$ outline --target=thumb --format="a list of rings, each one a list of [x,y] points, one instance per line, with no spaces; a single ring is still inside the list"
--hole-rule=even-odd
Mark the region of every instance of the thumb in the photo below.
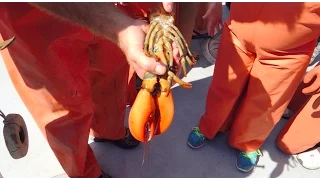
[[[135,25],[141,28],[144,33],[147,34],[149,30],[150,27],[151,26],[142,20],[135,20],[134,22],[134,26]]]
[[[174,2],[163,2],[163,7],[165,11],[170,13],[173,12],[174,6]]]
[[[146,71],[152,73],[159,75],[161,75],[165,73],[166,71],[166,67],[162,64],[161,63],[156,61],[156,59],[146,56],[142,50],[143,49],[139,49],[139,50],[133,53],[134,55],[135,56],[131,57],[132,59],[135,63]]]

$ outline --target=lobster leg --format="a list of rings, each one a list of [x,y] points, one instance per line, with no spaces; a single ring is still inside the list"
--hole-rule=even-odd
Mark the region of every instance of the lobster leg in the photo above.
[[[0,43],[0,50],[3,50],[4,49],[13,42],[14,39],[15,41],[15,37],[11,37],[13,38],[7,40]]]
[[[167,31],[168,32],[165,32],[164,36],[170,40],[170,41],[175,42],[178,48],[180,55],[185,54],[186,54],[185,50],[181,44],[181,40],[180,42],[175,36],[174,38],[174,35]]]
[[[169,75],[168,79],[169,77],[171,78],[181,86],[184,88],[192,88],[192,84],[187,82],[185,82],[183,81],[172,72],[170,71],[168,71],[168,77]]]
[[[169,57],[170,57],[169,61],[169,65],[171,65],[168,67],[172,67],[173,66],[173,62],[172,49],[171,45],[173,41],[174,40],[169,39],[171,38],[165,37],[166,38],[166,42],[165,45],[166,49],[169,49],[166,51],[170,52]],[[182,56],[181,59],[181,63],[184,74],[185,77],[187,73],[186,70],[186,60],[184,56]],[[181,47],[180,46],[179,54],[180,52],[182,53],[183,51]],[[179,46],[178,47],[179,49]],[[190,63],[189,64],[190,66]]]
[[[185,51],[188,51],[185,53],[180,55],[186,56],[186,59],[189,64],[191,67],[194,66],[196,61],[195,60],[193,57],[193,54],[191,53],[185,40],[181,34],[177,29],[177,32],[174,26],[171,26],[167,29],[169,29],[170,33],[172,33],[175,38],[178,39],[180,44]],[[191,56],[192,60],[190,58]]]
[[[171,86],[173,77],[168,75],[167,80],[169,86]],[[169,73],[168,72],[168,74],[169,74]]]
[[[154,52],[153,47],[154,49],[154,44],[156,40],[156,35],[160,32],[162,32],[161,25],[159,24],[158,23],[151,33],[148,43],[149,43],[148,47],[148,51],[150,54],[151,52],[153,56],[156,56],[152,53]]]
[[[144,53],[149,56],[150,56],[148,49],[149,41],[151,35],[151,31],[152,33],[157,24],[154,22],[153,21],[150,25],[150,27],[145,39],[144,44]]]
[[[186,56],[184,56],[185,52],[185,51],[182,47],[180,42],[177,40],[176,39],[171,33],[167,32],[166,31],[165,37],[171,40],[172,41],[176,42],[176,43],[178,47],[179,53],[181,55],[181,59],[182,67],[184,72],[184,76],[186,76],[186,67],[185,65],[186,59],[185,60]]]
[[[193,86],[189,83],[187,83],[183,81],[174,74],[173,72],[169,71],[168,70],[168,75],[171,76],[167,78],[169,79],[167,79],[169,84],[171,85],[171,81],[172,79],[176,81],[177,83],[185,88],[190,88]],[[173,42],[175,38],[174,38],[172,34],[168,33],[167,34],[163,35],[167,38],[171,39]],[[183,52],[183,51],[180,45],[178,44],[179,53],[182,54]],[[185,68],[184,71],[186,71]],[[184,58],[183,56],[182,58]]]
[[[167,66],[167,61],[164,51],[163,47],[164,43],[162,38],[159,38],[157,43],[156,43],[154,48],[155,50],[155,52],[154,52],[156,56],[160,59],[162,63]]]
[[[193,56],[191,52],[188,47],[188,45],[185,40],[183,36],[176,26],[169,26],[174,29],[174,32],[176,32],[178,36],[183,42],[188,52],[189,56],[193,57],[191,56]]]
[[[181,54],[182,56],[186,56],[186,58],[188,62],[191,67],[194,66],[195,62],[195,58],[194,60],[193,55],[190,51],[186,42],[185,43],[185,39],[179,35],[179,33],[173,29],[173,26],[171,26],[168,28],[170,33],[172,33],[173,36],[177,39],[178,39],[181,46],[184,51],[184,54]],[[191,56],[192,60],[190,58]]]
[[[165,39],[164,43],[164,47],[166,51],[167,57],[167,58],[169,61],[169,67],[172,67],[173,65],[173,61],[172,46],[172,41],[168,38],[164,36],[163,38]]]
[[[168,71],[168,79],[167,77],[168,84],[172,85],[171,84],[172,78],[175,81],[181,86],[185,88],[190,88],[193,86],[189,83],[187,83],[183,81],[172,72],[170,71]],[[181,65],[182,63],[182,68],[184,72],[185,76],[186,76],[187,71],[186,69],[184,56],[180,57],[182,58]],[[174,41],[175,37],[173,37],[173,35],[169,33],[165,34],[165,37],[171,40],[172,41]],[[178,45],[179,53],[182,54],[183,52],[182,48],[179,43]]]

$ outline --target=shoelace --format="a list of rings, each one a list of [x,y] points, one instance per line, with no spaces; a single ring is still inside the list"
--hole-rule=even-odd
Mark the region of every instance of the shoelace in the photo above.
[[[201,132],[198,127],[193,127],[192,129],[198,137],[204,137],[202,133]]]
[[[261,151],[259,150],[252,152],[240,152],[242,156],[243,155],[245,157],[249,158],[250,159],[254,157],[256,156],[254,155],[262,155]]]

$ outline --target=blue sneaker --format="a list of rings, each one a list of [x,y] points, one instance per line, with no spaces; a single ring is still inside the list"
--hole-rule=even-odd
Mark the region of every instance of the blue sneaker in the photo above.
[[[237,158],[236,166],[238,170],[242,171],[243,172],[248,172],[252,170],[257,163],[259,158],[262,154],[260,150],[256,150],[258,151],[250,152],[240,152]]]
[[[193,127],[192,130],[189,135],[188,140],[187,142],[190,147],[195,149],[199,148],[203,145],[204,145],[206,139],[199,129],[198,127]]]

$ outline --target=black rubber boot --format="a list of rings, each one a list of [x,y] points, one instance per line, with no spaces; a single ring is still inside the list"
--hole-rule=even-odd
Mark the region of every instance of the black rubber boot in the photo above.
[[[123,138],[119,140],[111,140],[99,138],[96,137],[92,140],[95,142],[110,142],[119,147],[123,149],[131,149],[136,147],[141,143],[133,137],[128,128],[126,128],[126,136]]]

